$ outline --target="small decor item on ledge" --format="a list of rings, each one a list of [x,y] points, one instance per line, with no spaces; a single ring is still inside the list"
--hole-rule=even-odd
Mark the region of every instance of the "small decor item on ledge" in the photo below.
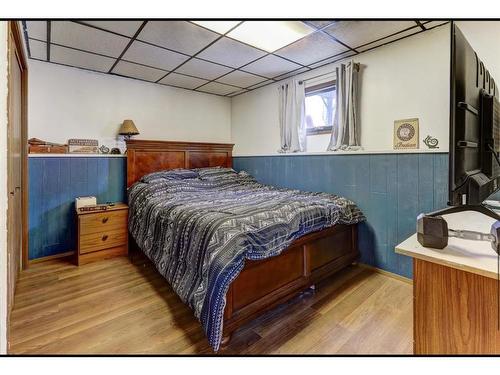
[[[90,139],[68,139],[69,152],[72,153],[93,154],[97,154],[99,151],[98,144],[98,140]]]
[[[394,122],[394,149],[419,149],[419,122],[418,118],[399,120]]]
[[[108,154],[110,153],[110,149],[106,146],[105,145],[101,145],[99,149],[100,153],[103,154]]]
[[[30,138],[28,141],[29,148],[28,149],[30,154],[48,153],[55,154],[66,154],[68,151],[67,145],[49,142],[41,140],[37,138]]]
[[[112,148],[110,152],[110,154],[115,154],[113,155],[117,154],[121,154],[120,149],[118,148]]]
[[[423,141],[424,144],[430,149],[436,149],[440,147],[438,145],[439,143],[438,139],[428,135]]]
[[[125,140],[130,140],[133,135],[137,135],[140,133],[139,132],[133,121],[129,119],[125,119],[127,120],[124,120],[119,131],[119,134],[124,136]]]

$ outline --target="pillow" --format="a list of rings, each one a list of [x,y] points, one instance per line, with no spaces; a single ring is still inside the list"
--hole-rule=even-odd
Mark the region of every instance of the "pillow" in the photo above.
[[[141,178],[141,182],[149,183],[150,182],[161,179],[179,180],[195,178],[199,178],[199,174],[194,170],[182,169],[174,169],[170,170],[166,170],[158,172],[154,172],[146,175]]]
[[[231,168],[217,167],[210,167],[206,168],[198,168],[193,171],[197,171],[201,179],[211,179],[232,178],[237,177],[237,175],[236,171]]]
[[[239,173],[238,171],[238,176],[243,178],[250,177],[254,177],[252,176],[247,172],[243,170],[242,169]]]
[[[238,175],[239,180],[245,182],[257,182],[257,180],[251,175],[247,172],[243,170],[239,172],[238,171],[237,177]]]

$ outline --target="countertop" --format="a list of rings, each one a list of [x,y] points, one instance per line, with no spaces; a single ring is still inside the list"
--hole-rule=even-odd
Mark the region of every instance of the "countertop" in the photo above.
[[[498,279],[498,255],[492,248],[490,243],[485,241],[477,241],[467,240],[450,237],[447,246],[443,249],[435,249],[422,247],[417,240],[416,233],[395,247],[396,253],[427,261],[492,278]],[[489,233],[491,225],[496,221],[494,219],[480,213],[471,211],[443,215],[447,222],[449,229],[454,229],[471,230]]]

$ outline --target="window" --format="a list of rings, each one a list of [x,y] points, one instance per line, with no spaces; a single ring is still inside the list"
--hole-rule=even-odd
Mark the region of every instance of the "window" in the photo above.
[[[331,81],[322,84],[313,86],[306,88],[305,109],[305,119],[307,135],[311,135],[331,133],[336,109],[336,88],[335,81]]]

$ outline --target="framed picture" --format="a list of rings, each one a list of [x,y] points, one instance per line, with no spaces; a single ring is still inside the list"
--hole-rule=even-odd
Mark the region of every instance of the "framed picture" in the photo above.
[[[398,120],[394,122],[394,142],[393,149],[419,149],[419,122],[418,118]]]

